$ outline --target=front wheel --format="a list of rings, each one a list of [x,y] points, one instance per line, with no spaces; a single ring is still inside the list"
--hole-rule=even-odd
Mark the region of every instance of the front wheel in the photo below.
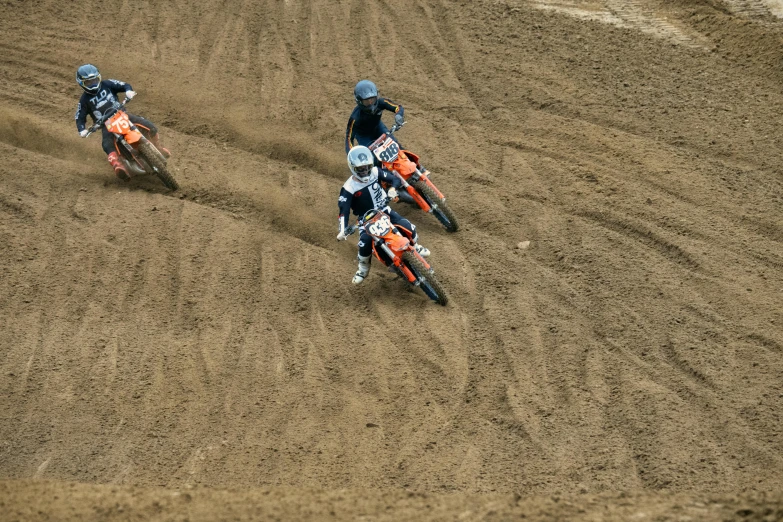
[[[448,298],[443,288],[440,283],[435,277],[434,273],[426,268],[416,256],[413,252],[409,251],[402,254],[402,260],[408,267],[419,281],[420,288],[424,291],[427,296],[438,304],[445,306],[448,302]]]
[[[152,143],[143,139],[138,148],[139,152],[149,164],[153,168],[154,172],[164,185],[171,190],[178,190],[179,186],[177,182],[169,172],[167,168],[166,161],[162,154],[156,149]]]
[[[419,180],[412,183],[411,184],[420,194],[426,198],[431,205],[436,205],[432,212],[445,228],[449,232],[456,232],[459,228],[459,224],[456,217],[444,199],[440,198],[434,190],[423,181]]]

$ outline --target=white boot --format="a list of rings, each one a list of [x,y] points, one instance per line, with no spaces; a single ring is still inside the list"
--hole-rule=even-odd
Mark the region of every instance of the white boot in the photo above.
[[[367,276],[369,272],[370,268],[370,256],[362,257],[364,256],[358,255],[358,269],[352,280],[352,284],[360,284]]]
[[[416,251],[423,257],[429,257],[430,255],[430,250],[425,247],[417,243],[415,246]]]

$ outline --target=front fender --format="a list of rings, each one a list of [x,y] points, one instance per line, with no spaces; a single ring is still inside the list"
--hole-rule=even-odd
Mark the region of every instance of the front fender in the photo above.
[[[134,144],[138,142],[143,138],[143,134],[139,131],[135,127],[131,129],[125,133],[124,138],[129,144]]]

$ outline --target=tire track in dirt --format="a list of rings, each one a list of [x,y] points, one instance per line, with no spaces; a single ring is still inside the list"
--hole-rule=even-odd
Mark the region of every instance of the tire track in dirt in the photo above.
[[[763,0],[722,0],[722,3],[726,4],[731,12],[752,19],[768,19],[772,14],[770,9]]]
[[[776,341],[765,336],[756,333],[752,333],[748,335],[748,339],[749,339],[768,349],[772,351],[779,352],[783,352],[783,345]]]
[[[684,264],[689,268],[697,271],[701,269],[700,264],[689,254],[677,245],[658,236],[657,234],[638,225],[633,224],[625,220],[619,220],[607,213],[592,213],[586,212],[577,215],[584,218],[591,220],[611,230],[631,237],[658,251],[665,257],[671,260],[676,264]]]
[[[683,29],[657,16],[655,12],[648,7],[648,3],[635,0],[623,2],[612,0],[607,0],[608,8],[633,27],[647,33],[670,40],[678,44],[700,47],[705,46],[705,39],[699,35],[690,35],[684,32]]]
[[[692,351],[676,353],[671,351],[671,342],[663,343],[663,359],[671,361],[684,372],[685,381],[655,370],[653,365],[647,366],[646,374],[648,379],[663,385],[680,396],[680,401],[666,400],[665,404],[690,404],[689,409],[696,411],[702,409],[702,403],[710,404],[723,402],[728,394],[725,386],[717,387],[714,378],[709,377],[690,362],[685,354],[711,353],[703,348],[697,352]],[[669,478],[661,479],[655,470],[661,463],[654,463],[650,458],[649,450],[639,445],[637,461],[640,467],[640,477],[651,485],[658,486],[661,480],[665,483]],[[709,418],[714,425],[711,433],[721,432],[725,426],[747,426],[744,422],[733,416],[730,409],[719,409],[711,414]],[[625,401],[618,393],[621,388],[617,376],[609,376],[608,379],[614,392],[610,410],[626,415],[635,410],[627,410],[619,405]],[[711,450],[711,457],[702,457],[700,461],[712,466],[724,459],[723,451]],[[725,362],[710,360],[709,365],[712,369],[709,375],[724,375],[720,368],[725,368]],[[639,434],[647,430],[645,426],[638,425],[635,429],[628,432],[628,440],[640,440]],[[760,438],[755,434],[746,431],[740,438],[749,437],[754,440]],[[633,423],[612,421],[615,426],[632,426]],[[719,346],[727,341],[712,334]],[[696,389],[687,381],[695,376]],[[693,339],[700,337],[699,333],[682,337]],[[679,318],[672,325],[676,327],[685,321]],[[654,330],[650,328],[650,338],[655,339]],[[659,425],[670,427],[672,422],[664,422]],[[642,353],[643,358],[649,360],[649,353]],[[673,411],[681,411],[679,406],[675,406]],[[700,356],[701,364],[704,364],[704,356]],[[633,396],[643,392],[629,392]],[[695,330],[699,331],[699,326],[694,324]],[[768,459],[772,456],[767,454],[763,459]],[[621,354],[625,351],[615,347]],[[639,361],[635,359],[629,359],[629,362]],[[700,427],[704,421],[697,421]],[[644,417],[649,417],[651,413],[646,413]],[[706,464],[697,464],[701,467]],[[687,432],[693,432],[688,428]]]
[[[57,422],[51,424],[30,414],[29,409],[46,408],[46,396],[56,397],[68,404],[78,399],[75,390],[89,380],[89,372],[70,372],[63,365],[63,361],[79,363],[85,356],[80,346],[67,346],[59,350],[54,350],[53,343],[83,329],[86,306],[83,302],[76,301],[64,290],[50,283],[32,285],[28,282],[24,286],[27,296],[18,296],[28,303],[40,302],[47,303],[64,298],[68,306],[42,306],[39,313],[29,313],[29,307],[21,307],[21,324],[27,324],[22,337],[34,338],[35,349],[22,361],[10,354],[7,364],[20,369],[15,375],[15,389],[11,394],[43,394],[42,403],[33,398],[24,411],[16,411],[16,417],[20,421],[9,425],[9,429],[35,436],[42,444],[64,435]],[[24,274],[42,273],[47,275],[42,281],[53,278],[64,272],[68,273],[70,264],[64,264],[55,255],[69,249],[69,240],[66,231],[69,223],[61,217],[68,214],[67,209],[71,203],[62,199],[54,190],[37,198],[44,200],[46,211],[41,214],[36,223],[44,224],[56,233],[49,244],[33,247],[28,244],[27,262],[19,271]],[[12,277],[10,281],[13,286],[19,283],[17,277]],[[12,330],[10,334],[12,340],[18,335]],[[47,451],[42,448],[37,454]]]
[[[715,386],[707,376],[703,373],[689,364],[687,360],[683,358],[679,351],[675,346],[673,342],[669,341],[662,346],[662,351],[665,359],[671,363],[675,367],[683,372],[686,376],[695,380],[700,385],[704,385],[714,390]]]
[[[529,2],[530,6],[539,9],[561,13],[586,21],[596,21],[625,28],[631,28],[658,38],[668,40],[675,44],[697,48],[706,46],[706,40],[703,36],[693,32],[689,33],[685,28],[673,23],[669,19],[661,17],[649,2],[631,1],[621,2],[609,0],[591,5],[585,5],[579,2],[539,1]],[[511,7],[520,3],[507,3],[506,9],[511,12],[520,12],[520,7]]]
[[[598,386],[599,389],[604,389],[606,388],[602,386]],[[600,381],[600,379],[594,377],[595,381]],[[555,235],[554,233],[550,235]],[[655,482],[651,482],[649,483],[653,483]],[[551,231],[554,232],[556,231]],[[549,199],[548,197],[547,199]],[[682,362],[681,360],[680,362]],[[685,367],[684,365],[683,367]]]
[[[480,477],[476,487],[482,490],[493,486],[493,481],[486,471],[487,460],[491,454],[501,462],[514,462],[522,455],[531,454],[535,448],[531,444],[528,425],[529,417],[517,419],[514,412],[506,403],[508,392],[506,382],[519,382],[519,377],[514,378],[517,354],[510,352],[503,338],[507,320],[496,314],[504,307],[513,306],[510,302],[501,303],[483,293],[476,296],[456,294],[455,301],[470,312],[462,334],[465,341],[465,355],[460,354],[460,358],[466,357],[467,375],[455,383],[453,389],[462,390],[452,402],[453,406],[443,423],[436,425],[448,427],[446,432],[432,428],[430,438],[423,432],[418,439],[425,450],[412,448],[401,456],[400,462],[410,481],[421,474],[422,466],[436,466],[434,459],[448,453],[463,454],[466,450],[455,441],[468,439],[471,432],[470,426],[487,426],[480,429],[487,441],[485,447],[469,449],[470,460],[461,461],[459,468],[450,467],[443,469],[442,474],[451,480],[439,481],[447,489],[464,484],[470,474]],[[471,256],[472,277],[478,289],[499,288],[501,283],[496,279],[499,273],[495,262],[489,265]],[[483,252],[499,254],[496,241],[488,242],[485,236],[481,241]],[[507,472],[519,477],[519,471],[502,466]],[[428,372],[422,372],[422,381],[432,377]],[[496,412],[491,418],[486,415],[487,410]]]

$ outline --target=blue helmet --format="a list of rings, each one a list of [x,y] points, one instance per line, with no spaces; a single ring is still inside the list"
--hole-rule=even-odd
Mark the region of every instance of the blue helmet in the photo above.
[[[76,76],[76,80],[80,87],[88,94],[96,94],[100,86],[101,80],[101,76],[97,67],[91,64],[84,64],[77,69]]]
[[[369,113],[373,113],[377,110],[379,97],[377,88],[374,83],[368,80],[361,80],[356,85],[354,89],[354,94],[357,104],[363,112]]]

